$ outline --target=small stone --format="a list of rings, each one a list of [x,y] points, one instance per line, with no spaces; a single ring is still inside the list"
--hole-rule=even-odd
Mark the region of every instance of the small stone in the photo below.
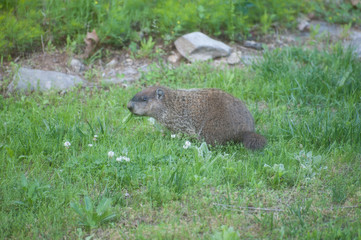
[[[80,73],[80,72],[84,71],[85,67],[83,63],[80,60],[73,58],[70,63],[71,67],[76,73]]]
[[[115,66],[118,62],[119,61],[115,58],[113,59],[108,63],[106,64],[106,68],[111,68]]]
[[[235,52],[231,53],[231,54],[227,59],[227,63],[231,65],[234,65],[240,63],[241,58],[242,54],[241,51],[237,51],[239,52]]]
[[[132,65],[133,64],[133,60],[129,58],[126,59],[126,64],[128,65]]]
[[[169,58],[167,58],[168,62],[169,62],[173,64],[174,64],[179,62],[181,58],[181,55],[177,53],[175,53],[173,54],[167,57]]]
[[[300,17],[297,19],[298,25],[298,30],[302,32],[303,31],[308,31],[310,28],[310,24],[309,20],[305,17]]]
[[[200,32],[194,32],[182,36],[175,41],[175,45],[178,51],[181,55],[187,59],[192,62],[197,61],[204,61],[219,57],[229,56],[232,49],[227,45],[222,42],[215,40]]]
[[[263,48],[262,43],[257,42],[253,41],[245,41],[244,44],[244,46],[248,48],[252,48],[258,50],[263,50]]]

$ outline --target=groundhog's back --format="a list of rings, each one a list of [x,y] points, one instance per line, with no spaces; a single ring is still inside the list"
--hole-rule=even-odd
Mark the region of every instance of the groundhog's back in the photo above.
[[[190,118],[197,134],[207,142],[213,144],[223,144],[229,141],[238,142],[242,140],[242,132],[254,132],[254,121],[250,112],[242,101],[223,91],[218,89],[190,89],[188,90],[173,90],[176,96],[172,99],[178,102],[178,104],[182,106],[185,117]],[[173,106],[177,104],[173,103]]]

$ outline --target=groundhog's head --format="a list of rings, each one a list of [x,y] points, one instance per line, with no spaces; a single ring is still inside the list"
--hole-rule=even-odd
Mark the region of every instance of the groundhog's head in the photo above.
[[[161,111],[164,110],[163,101],[166,96],[165,95],[165,88],[158,86],[154,86],[147,88],[142,91],[137,93],[129,102],[127,106],[127,107],[133,114],[141,116],[148,116],[156,118]]]

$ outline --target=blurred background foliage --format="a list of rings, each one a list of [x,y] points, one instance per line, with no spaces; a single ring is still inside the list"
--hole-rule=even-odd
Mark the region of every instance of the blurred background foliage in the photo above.
[[[85,34],[95,29],[101,40],[102,44],[118,47],[128,46],[131,41],[139,42],[145,36],[150,36],[167,44],[171,43],[175,38],[187,32],[200,31],[224,40],[239,41],[246,39],[253,33],[264,34],[277,30],[295,27],[297,16],[301,13],[307,14],[312,11],[316,11],[317,15],[328,19],[332,11],[326,7],[325,0],[312,1],[306,0],[291,0],[287,1],[279,0],[132,0],[64,0],[60,1],[52,0],[1,0],[0,6],[0,55],[5,56],[35,51],[50,43],[56,45],[65,45],[67,39],[82,45]],[[358,21],[352,14],[352,8],[347,7],[352,4],[345,4],[341,10],[335,5],[330,5],[338,14],[337,16],[348,16],[349,21]]]

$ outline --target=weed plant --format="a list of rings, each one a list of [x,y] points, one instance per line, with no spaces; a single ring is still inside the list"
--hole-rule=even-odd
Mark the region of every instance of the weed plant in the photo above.
[[[163,84],[174,88],[217,87],[231,93],[244,101],[254,115],[258,132],[268,137],[268,144],[264,150],[252,152],[237,144],[213,147],[184,136],[175,135],[147,118],[134,117],[125,119],[129,112],[126,108],[127,101],[141,88],[139,84],[126,89],[114,86],[107,89],[77,89],[62,95],[55,93],[38,93],[0,97],[0,239],[44,238],[48,239],[93,237],[98,238],[161,239],[236,239],[240,238],[279,239],[357,239],[361,237],[361,215],[360,208],[361,186],[360,178],[361,138],[361,65],[350,52],[336,45],[322,50],[303,50],[299,48],[267,52],[263,60],[249,68],[216,70],[206,64],[184,65],[177,68],[155,67],[141,78],[141,85]]]

